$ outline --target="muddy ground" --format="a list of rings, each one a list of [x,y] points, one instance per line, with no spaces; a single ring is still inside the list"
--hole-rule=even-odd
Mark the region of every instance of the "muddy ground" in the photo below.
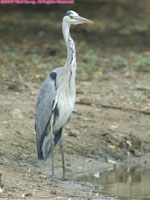
[[[24,10],[21,11],[12,9],[11,12],[1,12],[0,41],[1,46],[0,53],[0,169],[1,178],[0,183],[0,199],[113,199],[113,197],[102,196],[98,193],[93,185],[85,183],[81,183],[77,181],[80,174],[90,171],[106,170],[124,163],[149,164],[150,160],[150,125],[149,121],[150,117],[150,60],[149,43],[146,20],[145,17],[144,26],[141,16],[125,23],[128,27],[122,26],[108,16],[100,22],[100,16],[98,19],[91,14],[95,20],[95,25],[88,27],[84,25],[80,28],[76,27],[72,30],[74,39],[76,40],[78,64],[76,84],[77,86],[77,99],[73,114],[70,122],[64,130],[64,140],[65,156],[67,168],[67,181],[61,181],[62,169],[59,148],[57,145],[55,152],[55,170],[57,178],[53,180],[50,176],[51,172],[51,163],[50,158],[46,164],[40,163],[37,159],[36,144],[34,130],[34,119],[36,99],[42,83],[45,78],[53,68],[63,65],[66,57],[65,46],[61,34],[61,14],[56,17],[56,13],[28,10],[28,12]],[[108,19],[113,21],[108,24]],[[122,16],[115,16],[117,19]],[[112,35],[109,34],[111,29]],[[53,20],[56,20],[55,25]]]

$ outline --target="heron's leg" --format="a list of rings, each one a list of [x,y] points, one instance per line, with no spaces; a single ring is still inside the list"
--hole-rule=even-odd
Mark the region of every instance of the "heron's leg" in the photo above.
[[[54,137],[53,126],[54,116],[52,115],[50,122],[51,130],[52,138],[51,145],[52,159],[52,177],[56,176],[55,175],[54,170]]]
[[[55,175],[54,170],[54,136],[53,134],[52,139],[51,149],[52,151],[52,177],[56,176]]]
[[[60,143],[60,150],[62,159],[63,171],[63,177],[62,178],[64,181],[65,177],[65,172],[66,172],[65,168],[65,164],[64,153],[64,148],[63,150],[64,143],[63,138],[61,138]]]

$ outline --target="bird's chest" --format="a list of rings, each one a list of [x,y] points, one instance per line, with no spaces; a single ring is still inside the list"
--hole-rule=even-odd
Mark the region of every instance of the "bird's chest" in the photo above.
[[[57,118],[55,119],[54,128],[56,131],[59,130],[59,129],[67,124],[70,118],[74,107],[75,101],[75,89],[73,90],[71,90],[71,92],[68,90],[64,90],[64,92],[61,92],[58,97],[57,102]]]

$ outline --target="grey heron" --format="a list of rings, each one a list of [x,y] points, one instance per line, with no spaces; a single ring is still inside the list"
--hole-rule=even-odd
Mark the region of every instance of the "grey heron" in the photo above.
[[[64,126],[68,123],[72,113],[74,107],[76,95],[75,79],[76,71],[76,51],[73,39],[71,38],[70,31],[70,26],[84,23],[92,24],[92,21],[82,17],[75,12],[70,10],[66,12],[62,22],[62,30],[64,39],[66,43],[67,51],[67,59],[64,67],[54,69],[47,77],[43,84],[37,99],[35,119],[35,126],[37,146],[38,158],[40,160],[46,161],[51,154],[52,156],[52,176],[54,176],[54,148],[60,140],[60,150],[62,159],[63,173],[63,178],[65,178],[65,164],[63,148],[63,144],[62,131]]]

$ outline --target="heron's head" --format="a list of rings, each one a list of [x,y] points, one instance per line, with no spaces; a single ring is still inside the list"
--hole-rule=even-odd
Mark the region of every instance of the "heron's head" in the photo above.
[[[85,23],[91,24],[94,22],[78,15],[79,14],[74,11],[70,10],[66,12],[64,17],[63,20],[70,25],[72,24],[75,25]]]

